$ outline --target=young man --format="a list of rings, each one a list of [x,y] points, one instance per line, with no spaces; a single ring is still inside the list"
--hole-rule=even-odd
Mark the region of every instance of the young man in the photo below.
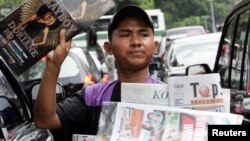
[[[145,11],[135,6],[125,6],[118,11],[114,16],[109,26],[108,32],[109,42],[105,42],[104,48],[110,55],[114,55],[116,62],[118,80],[112,82],[95,84],[85,88],[78,94],[76,94],[60,103],[56,104],[55,88],[61,65],[67,54],[71,46],[71,42],[65,42],[64,29],[60,33],[60,45],[53,51],[48,54],[48,59],[41,84],[35,107],[35,116],[34,120],[37,127],[40,128],[49,128],[47,129],[63,128],[68,132],[86,134],[91,134],[95,135],[97,131],[102,102],[105,101],[121,101],[120,90],[121,82],[148,83],[163,83],[152,78],[149,74],[149,63],[154,53],[158,46],[158,42],[154,40],[154,31],[153,24],[149,16],[145,12]]]

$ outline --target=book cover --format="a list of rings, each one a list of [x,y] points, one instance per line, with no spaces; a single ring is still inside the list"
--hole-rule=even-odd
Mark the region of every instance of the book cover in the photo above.
[[[59,43],[59,32],[63,27],[66,31],[66,36],[67,40],[71,39],[74,36],[81,32],[86,31],[87,27],[114,6],[114,2],[110,0],[101,1],[95,0],[90,1],[88,0],[26,0],[15,10],[9,15],[0,22],[1,25],[0,30],[0,55],[5,61],[16,75],[20,75],[21,74],[49,52],[55,48]],[[99,8],[102,4],[103,8]],[[94,9],[91,12],[90,9]]]

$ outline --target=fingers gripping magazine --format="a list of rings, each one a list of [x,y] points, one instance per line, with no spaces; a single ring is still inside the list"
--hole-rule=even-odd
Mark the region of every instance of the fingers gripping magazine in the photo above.
[[[54,49],[59,43],[59,32],[63,27],[66,32],[66,40],[68,40],[79,33],[86,31],[89,25],[94,22],[103,15],[115,5],[114,0],[25,0],[20,6],[4,19],[1,21],[0,34],[0,54],[1,56],[13,71],[17,75],[19,75],[29,68],[50,51]]]

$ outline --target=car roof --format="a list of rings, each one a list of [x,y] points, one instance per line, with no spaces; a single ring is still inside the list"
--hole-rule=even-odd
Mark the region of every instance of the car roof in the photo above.
[[[186,34],[190,36],[191,35],[206,34],[205,30],[203,26],[198,25],[196,26],[186,26],[173,28],[166,30],[167,31],[163,34],[166,36],[170,36],[180,34]]]
[[[221,32],[217,32],[215,33],[211,33],[199,35],[194,36],[190,36],[176,39],[172,42],[175,43],[181,43],[185,42],[184,43],[192,41],[201,41],[205,39],[207,40],[209,39],[220,38],[222,33]]]
[[[180,57],[181,55],[183,58],[183,55],[186,56],[183,61],[184,63],[185,61],[185,66],[187,65],[199,63],[209,63],[208,65],[212,68],[214,64],[216,54],[218,49],[221,33],[220,32],[218,33],[212,33],[201,35],[200,35],[189,37],[182,38],[174,40],[170,47],[169,52],[165,55],[169,56],[166,58],[169,63],[170,59],[169,57],[174,55],[175,54]],[[218,43],[218,45],[213,47],[210,45],[216,44]],[[178,54],[175,53],[179,52],[178,53]],[[214,59],[214,60],[212,59],[213,57]],[[195,58],[197,59],[192,59]]]

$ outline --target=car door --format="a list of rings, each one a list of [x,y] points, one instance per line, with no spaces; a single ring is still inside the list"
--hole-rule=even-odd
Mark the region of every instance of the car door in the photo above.
[[[250,52],[249,54],[250,40],[249,32],[250,24],[250,0],[244,0],[236,6],[233,10],[229,15],[225,21],[223,30],[216,61],[213,72],[217,72],[220,73],[221,79],[221,83],[223,88],[229,88],[231,91],[231,112],[234,113],[243,114],[246,118],[250,119],[250,106],[249,102],[250,92]],[[237,102],[242,104],[241,110],[237,110]]]
[[[28,100],[25,96],[24,91],[20,85],[19,84],[16,78],[3,61],[0,58],[0,129],[1,127],[0,134],[0,140],[7,141],[28,141],[35,140],[48,141],[52,141],[53,139],[52,135],[51,134],[48,130],[38,129],[35,126],[32,120],[31,115],[30,109],[29,109],[27,104]]]

